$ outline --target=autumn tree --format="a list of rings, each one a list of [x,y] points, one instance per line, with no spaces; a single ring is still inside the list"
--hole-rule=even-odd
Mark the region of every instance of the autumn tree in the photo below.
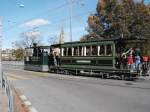
[[[136,2],[136,0],[99,0],[98,4],[97,5],[97,11],[96,13],[89,16],[88,21],[89,28],[88,29],[89,35],[99,35],[100,37],[107,38],[149,38],[150,34],[150,30],[149,32],[150,26],[150,6],[146,4],[145,5],[143,0],[140,1],[142,2]]]
[[[15,57],[17,61],[19,61],[23,60],[24,56],[24,50],[20,48],[16,49],[14,49],[12,53],[13,56]]]

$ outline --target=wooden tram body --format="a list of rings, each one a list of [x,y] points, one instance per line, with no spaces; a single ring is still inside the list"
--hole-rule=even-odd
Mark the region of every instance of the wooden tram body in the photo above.
[[[61,50],[58,54],[60,54],[59,64],[48,65],[48,62],[45,63],[49,69],[49,73],[50,72],[62,73],[67,74],[81,75],[98,76],[104,78],[109,78],[128,79],[134,79],[138,77],[140,73],[140,71],[135,69],[127,69],[127,66],[120,66],[119,69],[116,65],[117,63],[115,58],[122,54],[129,45],[133,47],[134,48],[138,48],[142,49],[142,45],[141,44],[145,43],[146,40],[142,39],[135,40],[119,39],[107,39],[105,40],[94,41],[80,42],[68,42],[63,44],[59,44],[51,45],[50,47],[51,51],[50,52],[54,53],[56,48]],[[26,70],[31,70],[26,67],[26,63],[25,61],[25,66]],[[47,55],[46,59],[47,57],[47,61],[51,58]],[[40,68],[39,70],[35,70],[38,71],[42,71]],[[43,58],[39,59],[43,61]],[[33,66],[33,63],[29,65]]]

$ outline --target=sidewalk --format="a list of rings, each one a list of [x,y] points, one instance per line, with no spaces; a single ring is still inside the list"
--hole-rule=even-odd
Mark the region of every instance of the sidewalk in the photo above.
[[[0,88],[0,112],[8,112],[8,107],[7,98],[3,90]]]

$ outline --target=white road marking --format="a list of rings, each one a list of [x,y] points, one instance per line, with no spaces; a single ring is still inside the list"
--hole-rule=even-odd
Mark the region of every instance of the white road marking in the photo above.
[[[35,108],[31,107],[29,108],[29,112],[38,112]]]
[[[14,80],[25,80],[29,79],[29,78],[19,75],[8,73],[6,71],[6,74],[8,78],[8,80],[11,80],[9,81]]]
[[[31,106],[31,102],[27,101],[24,102],[26,106]]]
[[[27,97],[23,95],[20,96],[21,99],[27,107],[29,110],[29,112],[38,112],[32,105],[30,101],[28,101]]]
[[[22,95],[19,97],[24,101],[28,100],[27,99],[26,96]]]

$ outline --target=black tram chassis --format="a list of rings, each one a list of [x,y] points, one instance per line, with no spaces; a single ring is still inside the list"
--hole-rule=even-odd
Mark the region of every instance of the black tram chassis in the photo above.
[[[136,71],[124,70],[109,70],[111,69],[107,70],[102,69],[100,70],[88,69],[84,69],[68,68],[56,67],[52,67],[49,72],[53,73],[62,74],[68,75],[81,76],[97,77],[99,77],[103,79],[113,79],[124,80],[128,80],[132,81],[138,79],[139,75],[140,74]]]

